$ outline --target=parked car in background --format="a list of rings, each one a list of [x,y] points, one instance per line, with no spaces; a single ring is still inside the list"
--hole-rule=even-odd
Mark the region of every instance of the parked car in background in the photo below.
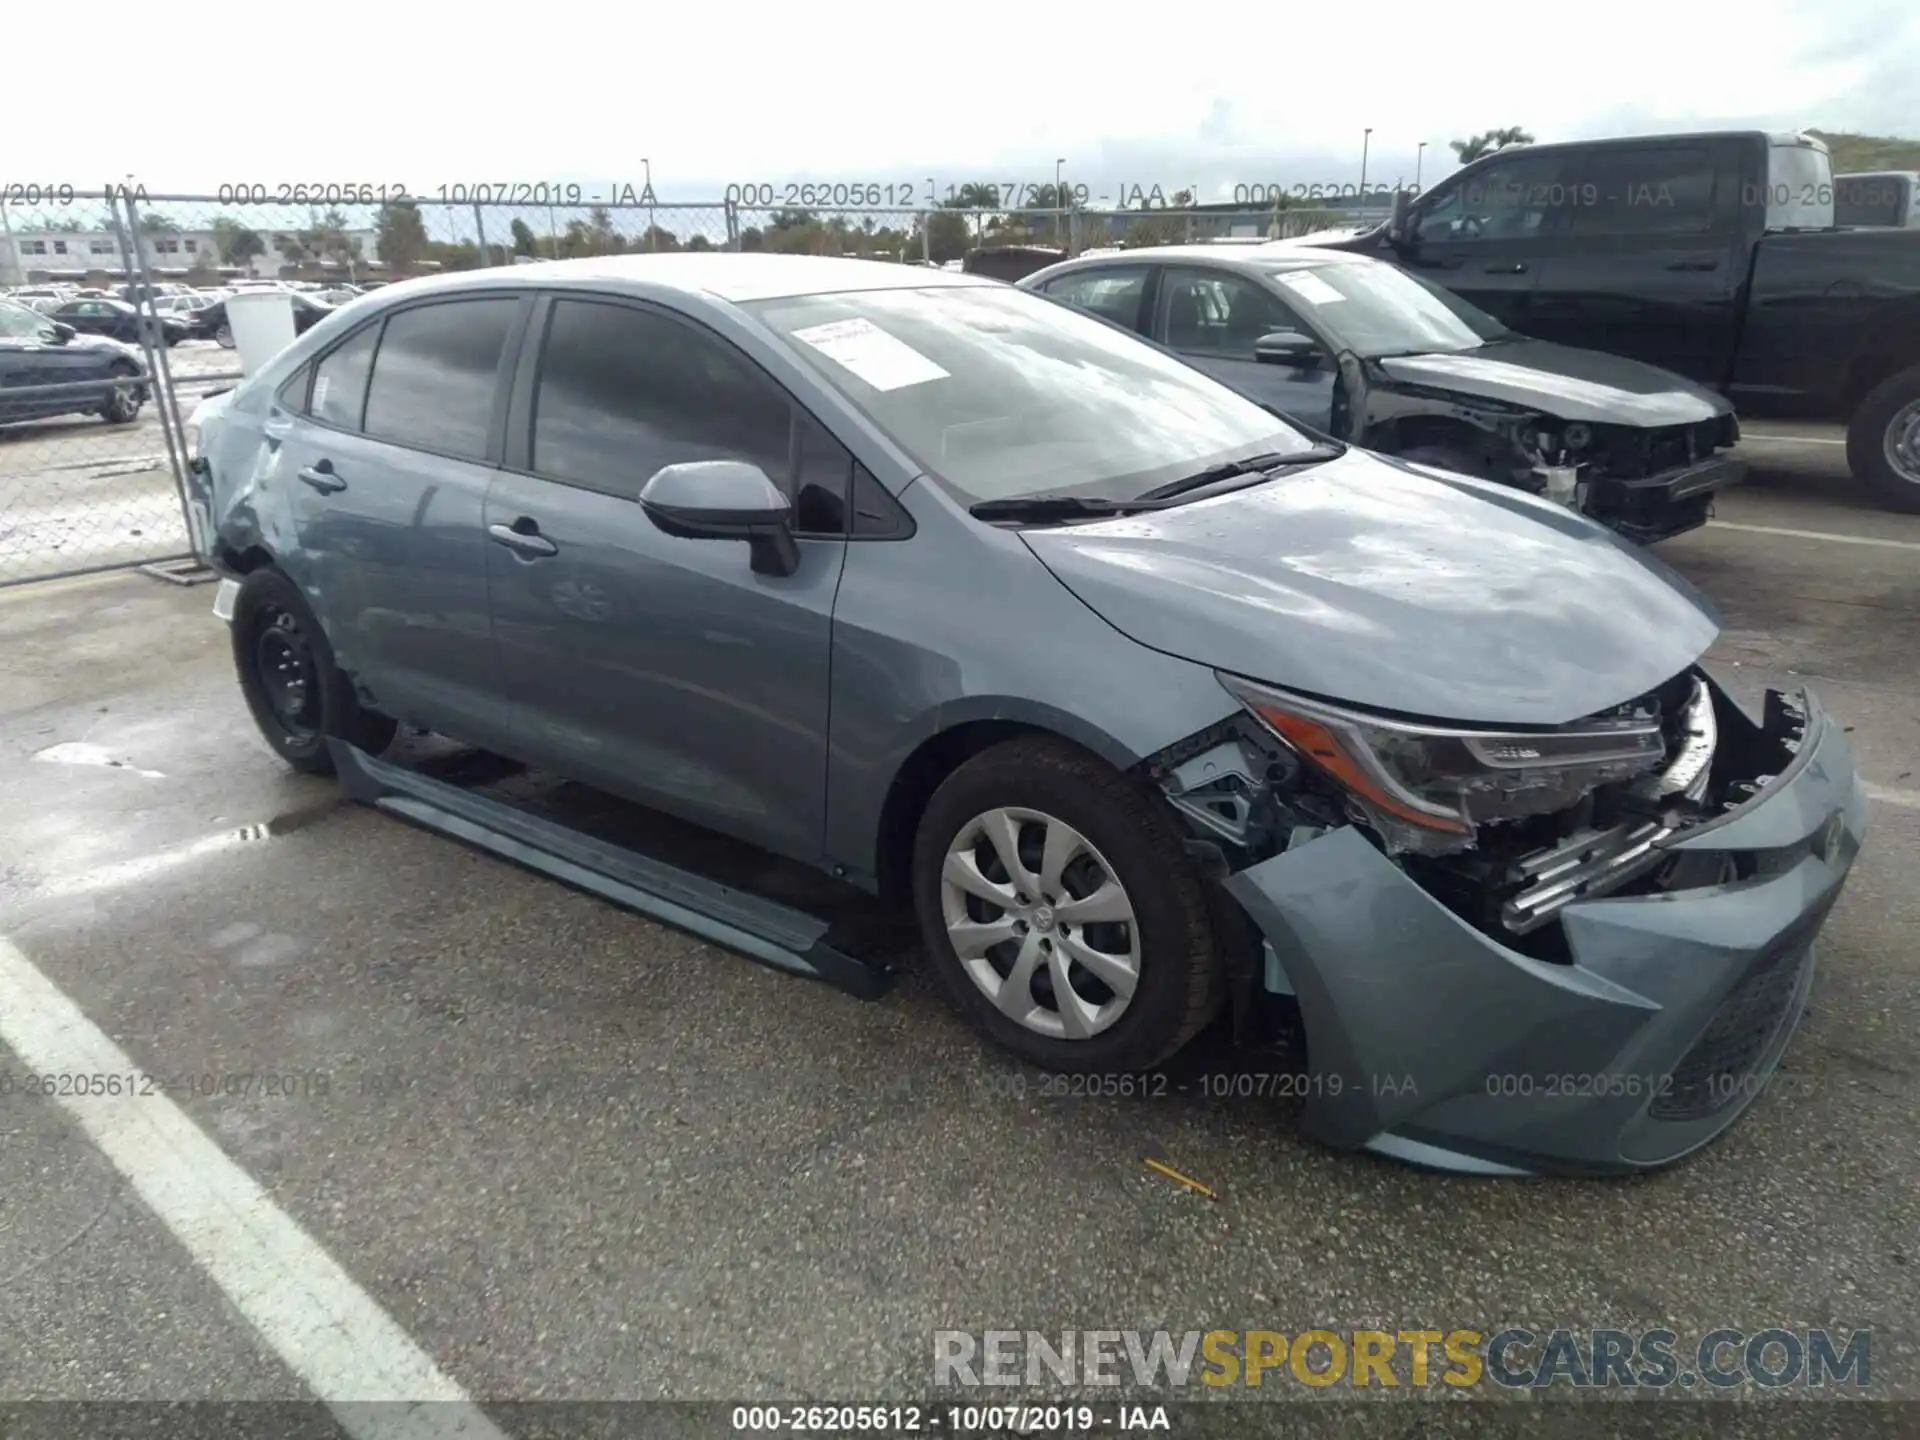
[[[152,306],[157,313],[174,317],[187,325],[188,339],[214,339],[214,327],[207,321],[206,314],[218,302],[215,296],[196,293],[189,293],[159,297]]]
[[[37,285],[20,287],[10,292],[9,298],[22,302],[39,299],[47,299],[64,300],[72,297],[76,292],[76,287],[60,285]]]
[[[51,313],[53,318],[83,333],[105,336],[132,344],[139,344],[144,325],[153,338],[170,347],[189,337],[189,328],[186,322],[175,317],[143,310],[122,300],[99,297],[71,299]]]
[[[1834,177],[1835,224],[1842,227],[1920,228],[1920,206],[1916,206],[1916,191],[1920,189],[1920,172],[1906,171],[1854,172]]]
[[[1326,244],[1383,258],[1459,294],[1519,332],[1543,340],[1637,358],[1726,393],[1743,415],[1804,417],[1845,422],[1850,470],[1888,508],[1920,513],[1920,242],[1910,230],[1836,228],[1830,154],[1817,137],[1717,132],[1508,148],[1462,168],[1414,200],[1404,215],[1351,240]]]
[[[129,304],[138,304],[156,299],[163,296],[191,293],[189,287],[175,282],[129,282],[117,286],[110,292],[112,296]]]
[[[1015,244],[976,247],[967,253],[960,267],[965,273],[981,275],[1009,282],[1015,282],[1040,269],[1066,258],[1069,252],[1057,247]]]
[[[286,294],[292,309],[295,333],[301,334],[333,312],[334,307],[326,304],[303,292],[288,290]],[[235,342],[227,316],[225,301],[220,301],[196,313],[196,323],[223,347],[233,349]]]
[[[1249,397],[1324,434],[1403,458],[1530,491],[1580,510],[1636,543],[1658,541],[1704,524],[1714,494],[1741,479],[1745,466],[1725,453],[1738,441],[1738,424],[1726,399],[1691,381],[1638,361],[1526,339],[1453,294],[1391,265],[1360,256],[1281,243],[1240,247],[1197,245],[1142,249],[1068,261],[1039,271],[1019,283],[1145,335]]]
[[[134,421],[151,391],[143,353],[125,343],[80,332],[26,307],[0,300],[0,424],[44,419],[73,414],[97,414],[110,423],[125,424]],[[20,394],[29,387],[62,387],[50,393]]]
[[[271,749],[302,771],[343,774],[353,795],[611,894],[792,971],[822,977],[859,968],[817,921],[666,862],[587,843],[551,820],[376,757],[406,723],[653,806],[912,906],[928,965],[987,1036],[1054,1074],[1152,1070],[1226,1009],[1237,1019],[1291,991],[1306,1033],[1305,1129],[1331,1144],[1484,1173],[1631,1171],[1669,1163],[1722,1133],[1774,1072],[1806,1001],[1816,935],[1858,851],[1868,809],[1843,730],[1806,692],[1772,692],[1755,720],[1700,665],[1719,628],[1701,595],[1595,523],[1509,489],[1320,439],[1116,326],[995,281],[923,267],[789,255],[681,253],[560,261],[435,278],[354,304],[196,412],[188,508],[220,587],[240,689]],[[1638,1077],[1634,1085],[1563,1086],[1569,1075]]]

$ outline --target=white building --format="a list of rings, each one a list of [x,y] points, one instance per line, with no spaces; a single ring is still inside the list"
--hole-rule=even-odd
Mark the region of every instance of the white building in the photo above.
[[[112,230],[22,230],[10,227],[0,233],[0,285],[21,285],[39,280],[82,279],[89,272],[102,271],[118,277],[128,272],[122,233]],[[177,278],[195,269],[212,270],[221,268],[219,237],[213,230],[152,231],[141,235],[143,258],[154,278]],[[347,272],[380,268],[375,230],[343,231],[348,243],[357,243],[359,253],[348,261],[301,262],[301,269]],[[286,251],[295,241],[296,231],[258,231],[268,249],[242,267],[250,274],[274,279],[289,262]]]

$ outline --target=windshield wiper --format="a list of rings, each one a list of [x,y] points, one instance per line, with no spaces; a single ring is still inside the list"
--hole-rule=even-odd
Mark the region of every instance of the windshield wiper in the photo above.
[[[1343,453],[1343,449],[1318,446],[1306,450],[1284,454],[1265,454],[1221,464],[1144,492],[1134,503],[1148,503],[1193,496],[1195,492],[1230,481],[1244,481],[1250,485],[1279,470],[1329,461]]]
[[[1300,452],[1265,454],[1218,465],[1150,490],[1128,501],[1096,496],[1060,495],[1003,498],[972,504],[969,513],[983,520],[1041,521],[1109,518],[1163,509],[1196,496],[1200,491],[1217,487],[1224,489],[1250,485],[1285,469],[1327,462],[1344,454],[1344,447],[1317,446]]]
[[[970,507],[970,514],[983,520],[1061,520],[1111,517],[1129,513],[1137,507],[1127,503],[1095,496],[1064,495],[1003,498],[979,502]]]

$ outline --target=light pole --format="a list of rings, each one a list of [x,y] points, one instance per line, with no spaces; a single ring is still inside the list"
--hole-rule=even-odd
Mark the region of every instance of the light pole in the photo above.
[[[1423,161],[1424,150],[1429,142],[1422,141],[1418,143],[1416,154],[1416,172],[1415,193],[1419,193],[1421,182],[1421,172]]]
[[[648,201],[649,224],[648,229],[648,247],[650,251],[657,247],[657,220],[651,183],[650,160],[646,157],[641,158],[644,173],[643,184]]]
[[[1053,196],[1056,208],[1056,239],[1060,239],[1064,231],[1064,200],[1061,181],[1062,171],[1065,162],[1064,158],[1057,158],[1056,163],[1056,177]]]
[[[1372,127],[1366,127],[1363,132],[1363,150],[1360,180],[1360,204],[1365,205],[1367,190],[1367,176],[1368,156]]]

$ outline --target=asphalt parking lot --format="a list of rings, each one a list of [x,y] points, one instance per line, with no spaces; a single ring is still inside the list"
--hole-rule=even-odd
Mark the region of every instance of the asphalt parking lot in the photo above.
[[[1318,1148],[1294,1134],[1288,1101],[1203,1095],[1199,1077],[1271,1064],[1207,1038],[1157,1097],[1058,1095],[965,1030],[902,943],[903,983],[875,1004],[789,978],[368,810],[281,768],[257,737],[236,690],[210,587],[182,589],[123,574],[0,591],[0,998],[0,1071],[25,1076],[21,1045],[65,1055],[95,1030],[169,1093],[80,1117],[57,1101],[0,1085],[0,1401],[375,1398],[401,1387],[480,1405],[541,1400],[909,1400],[929,1395],[935,1329],[1438,1329],[1871,1327],[1874,1394],[1920,1400],[1920,1143],[1913,1037],[1920,1024],[1920,518],[1882,512],[1847,481],[1833,431],[1754,426],[1752,480],[1725,500],[1714,525],[1659,548],[1725,612],[1712,661],[1749,702],[1769,686],[1813,685],[1848,727],[1874,803],[1870,838],[1825,934],[1811,1010],[1775,1083],[1722,1142],[1664,1174],[1614,1182],[1463,1180]],[[1717,1405],[1718,1433],[1839,1433],[1831,1404]],[[1360,1406],[1338,1418],[1357,1433],[1450,1434],[1458,1407]],[[248,1217],[241,1238],[175,1180],[185,1166]],[[1916,1434],[1913,1407],[1874,1415],[1875,1433]],[[1149,1158],[1204,1184],[1209,1197],[1147,1166]],[[133,1134],[130,1106],[164,1117]]]

